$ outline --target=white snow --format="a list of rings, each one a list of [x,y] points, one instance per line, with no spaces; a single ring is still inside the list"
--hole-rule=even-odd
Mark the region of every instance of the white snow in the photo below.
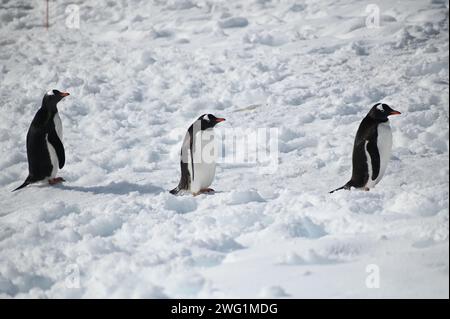
[[[45,1],[3,0],[0,5],[0,297],[64,298],[115,297],[173,298],[230,297],[322,298],[449,297],[449,142],[448,1],[377,1],[380,11],[380,28],[366,28],[366,1],[238,0],[70,1],[80,8],[80,29],[74,27],[62,1],[50,1],[50,28],[44,29]],[[212,195],[175,197],[167,192],[179,182],[179,151],[185,131],[197,117],[207,112],[228,119],[214,130],[278,128],[279,159],[276,174],[268,174],[247,163],[218,163]],[[71,93],[58,106],[65,132],[66,166],[58,173],[68,182],[57,186],[34,185],[14,193],[10,191],[22,183],[27,174],[25,134],[47,88],[59,89]],[[352,144],[358,125],[372,106],[382,101],[403,114],[392,118],[393,152],[384,177],[372,191],[340,191],[330,195],[329,191],[344,184],[350,178]],[[367,283],[378,268],[380,288],[368,288]]]

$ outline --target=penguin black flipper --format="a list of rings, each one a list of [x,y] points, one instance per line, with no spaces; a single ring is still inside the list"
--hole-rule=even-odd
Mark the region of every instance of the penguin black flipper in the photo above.
[[[194,180],[195,175],[194,168],[194,164],[193,155],[194,151],[193,149],[194,135],[193,130],[194,124],[190,126],[188,130],[189,140],[189,151],[191,159],[192,181],[193,180]]]
[[[48,141],[54,148],[58,157],[59,167],[61,170],[64,166],[65,162],[65,152],[64,147],[54,128],[48,132]]]
[[[360,188],[364,186],[367,182],[369,177],[368,172],[368,165],[366,153],[366,139],[358,139],[358,142],[355,142],[352,158],[352,175],[351,179],[348,183],[349,188],[351,187]]]
[[[372,180],[376,180],[379,174],[380,170],[380,156],[377,144],[376,143],[376,137],[373,139],[369,140],[366,147],[368,152],[370,156],[372,169],[372,177],[371,175]]]

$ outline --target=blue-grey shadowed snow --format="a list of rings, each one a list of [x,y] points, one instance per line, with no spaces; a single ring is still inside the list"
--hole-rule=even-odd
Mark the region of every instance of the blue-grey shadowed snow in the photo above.
[[[221,28],[225,29],[234,28],[243,28],[247,26],[248,26],[249,23],[247,19],[242,17],[232,17],[218,22],[218,24]]]
[[[221,234],[209,238],[196,240],[195,243],[198,246],[209,250],[214,251],[225,253],[229,253],[238,250],[245,249],[245,247],[239,243],[234,239],[227,235]]]
[[[14,229],[5,225],[0,225],[0,241],[1,241],[13,235],[14,233]]]
[[[143,185],[135,184],[123,181],[124,182],[113,182],[107,185],[101,186],[84,187],[80,186],[58,185],[57,187],[64,190],[83,192],[97,194],[101,194],[108,195],[106,194],[119,195],[125,195],[133,192],[137,192],[141,194],[158,194],[167,191],[160,187],[149,184],[150,185]]]
[[[343,262],[343,261],[327,256],[322,255],[313,249],[310,249],[300,254],[294,252],[290,252],[286,253],[280,257],[278,261],[280,265],[326,265],[335,264]]]
[[[27,292],[31,289],[39,289],[46,290],[50,288],[54,283],[50,278],[44,276],[32,274],[18,273],[16,274],[21,276],[21,280],[15,283],[5,278],[0,274],[0,294],[6,294],[13,297],[19,293]],[[15,272],[19,271],[13,267],[9,270]]]
[[[0,275],[0,292],[12,297],[12,296],[16,295],[19,291],[19,289],[9,280]]]
[[[190,196],[171,196],[166,200],[165,207],[166,209],[174,211],[180,214],[184,214],[195,211],[197,208],[197,204],[195,200],[195,199]]]

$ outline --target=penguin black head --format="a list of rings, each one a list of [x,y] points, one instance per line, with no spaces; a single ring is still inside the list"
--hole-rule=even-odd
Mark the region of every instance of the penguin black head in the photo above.
[[[388,116],[394,115],[398,115],[402,114],[400,112],[393,109],[389,106],[387,104],[381,103],[376,103],[369,112],[368,116],[376,120],[381,122],[385,122],[388,121]]]
[[[42,102],[42,106],[45,107],[53,109],[51,110],[56,110],[56,104],[64,98],[70,94],[66,92],[61,92],[58,90],[54,89],[49,91],[45,94]]]
[[[223,118],[218,118],[211,114],[203,114],[198,118],[198,122],[199,120],[201,124],[201,130],[205,130],[210,128],[214,128],[218,123],[225,121],[225,119]]]

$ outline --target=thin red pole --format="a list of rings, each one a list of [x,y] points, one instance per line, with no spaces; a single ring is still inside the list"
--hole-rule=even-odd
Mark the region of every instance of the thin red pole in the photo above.
[[[49,25],[49,0],[46,0],[46,15],[45,26],[48,31]]]

